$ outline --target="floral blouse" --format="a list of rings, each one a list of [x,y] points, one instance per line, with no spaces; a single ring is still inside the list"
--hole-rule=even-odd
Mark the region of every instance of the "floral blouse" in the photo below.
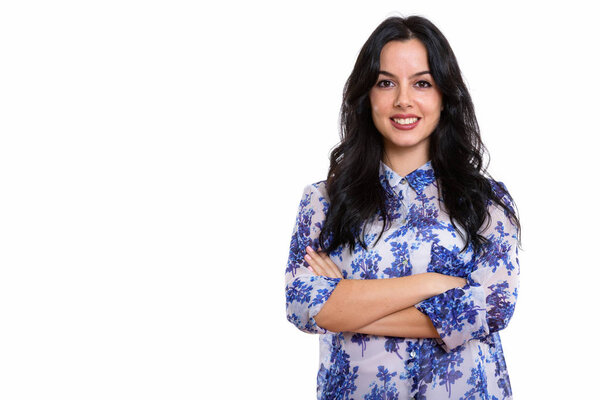
[[[348,332],[330,332],[316,325],[314,317],[320,310],[340,280],[313,274],[304,259],[306,245],[318,249],[318,237],[329,206],[325,182],[318,182],[306,187],[300,203],[285,273],[287,319],[303,332],[320,334],[320,366],[317,376],[317,398],[322,400],[337,399],[511,399],[512,394],[498,331],[506,327],[513,313],[517,296],[519,273],[517,253],[517,229],[503,209],[496,204],[488,203],[490,218],[479,231],[490,240],[476,258],[471,245],[462,253],[464,242],[443,209],[434,172],[430,161],[403,178],[384,164],[380,164],[380,180],[388,196],[388,205],[391,209],[392,225],[375,245],[383,220],[374,217],[366,233],[368,251],[357,245],[352,255],[347,247],[340,247],[329,255],[346,279],[384,279],[428,272],[434,272],[467,278],[467,285],[427,299],[414,306],[429,317],[441,338],[425,339],[379,336]],[[491,180],[493,189],[509,207],[515,207],[503,183]]]

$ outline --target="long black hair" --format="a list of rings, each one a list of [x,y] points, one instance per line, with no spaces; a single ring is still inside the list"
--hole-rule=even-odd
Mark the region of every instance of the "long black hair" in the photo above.
[[[379,77],[381,50],[389,41],[417,39],[426,47],[431,74],[442,94],[443,107],[438,124],[430,136],[429,154],[446,210],[454,227],[457,223],[465,229],[465,250],[470,242],[477,253],[488,240],[478,233],[488,214],[488,201],[494,202],[504,209],[519,229],[520,225],[515,209],[504,201],[504,196],[512,202],[509,194],[495,180],[487,178],[483,160],[486,149],[482,142],[472,100],[464,82],[455,56],[447,40],[435,25],[423,17],[411,16],[406,18],[391,17],[382,22],[371,35],[361,49],[354,67],[345,85],[340,116],[341,141],[331,152],[329,170],[326,185],[330,202],[330,207],[319,238],[321,248],[329,253],[341,245],[348,245],[352,252],[357,243],[366,249],[364,235],[358,233],[375,215],[380,215],[383,221],[381,236],[390,219],[386,205],[386,193],[379,180],[379,168],[384,152],[383,139],[373,123],[369,93]]]

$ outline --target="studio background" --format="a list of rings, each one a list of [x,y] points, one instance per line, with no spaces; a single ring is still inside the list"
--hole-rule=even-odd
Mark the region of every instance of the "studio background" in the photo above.
[[[192,1],[37,2],[2,2],[0,14],[0,399],[97,399],[314,398],[318,365],[318,338],[298,331],[285,319],[284,272],[296,212],[304,186],[326,178],[329,151],[338,141],[338,116],[343,86],[360,48],[373,29],[387,16],[420,14],[432,20],[449,39],[471,92],[484,140],[491,154],[490,173],[507,185],[520,211],[523,239],[519,301],[509,327],[501,334],[515,399],[588,398],[595,388],[594,361],[600,354],[594,342],[597,309],[596,198],[598,127],[599,56],[594,46],[600,31],[589,5],[582,1],[563,3],[505,1],[497,4],[434,1],[320,2],[230,1],[208,6]]]

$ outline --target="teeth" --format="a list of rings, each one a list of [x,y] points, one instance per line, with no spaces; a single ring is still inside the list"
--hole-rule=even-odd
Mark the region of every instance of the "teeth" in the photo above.
[[[411,124],[417,122],[418,118],[416,118],[412,117],[414,118],[410,118],[392,119],[398,124],[404,125]]]

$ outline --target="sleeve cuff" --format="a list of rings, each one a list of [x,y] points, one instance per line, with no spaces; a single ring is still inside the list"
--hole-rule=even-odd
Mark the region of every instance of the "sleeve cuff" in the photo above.
[[[415,305],[416,308],[430,318],[440,337],[437,341],[445,351],[449,352],[462,345],[471,339],[484,337],[489,333],[489,329],[486,318],[485,294],[482,287],[467,285],[461,288],[452,289],[441,294],[427,299]]]
[[[341,278],[331,278],[322,276],[310,275],[299,275],[286,286],[286,297],[287,319],[299,329],[308,333],[316,333],[323,334],[328,332],[327,330],[318,326],[315,321],[314,318],[319,312],[337,285],[341,280]]]

